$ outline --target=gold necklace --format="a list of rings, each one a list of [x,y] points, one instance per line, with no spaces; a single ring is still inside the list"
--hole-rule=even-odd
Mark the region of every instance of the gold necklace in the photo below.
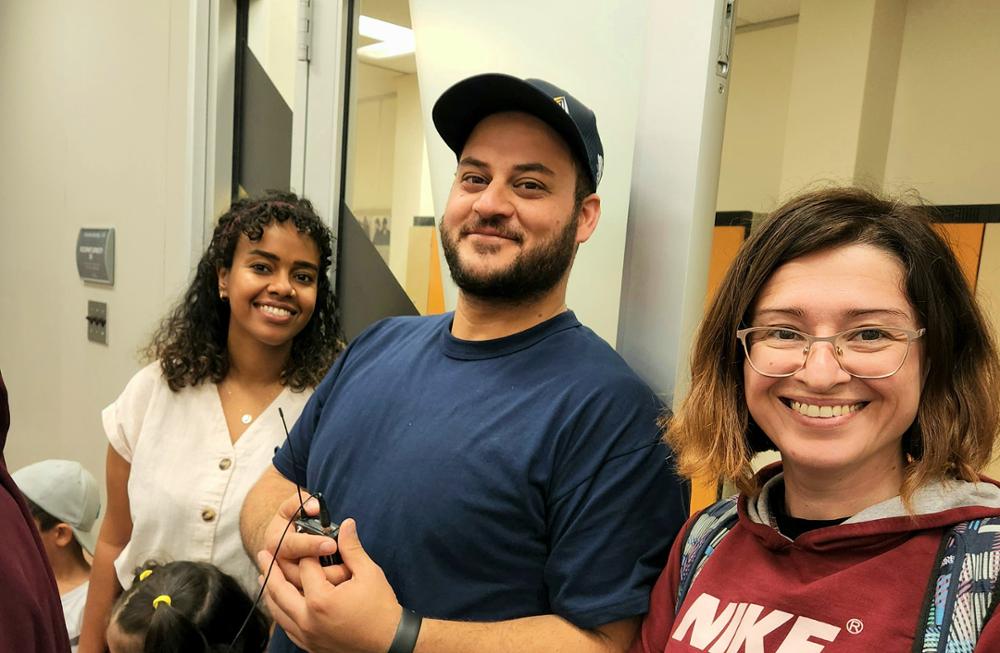
[[[248,425],[253,421],[253,415],[250,413],[243,413],[240,417],[241,424]],[[226,392],[227,396],[231,399],[232,397],[232,392],[228,387],[220,385]]]

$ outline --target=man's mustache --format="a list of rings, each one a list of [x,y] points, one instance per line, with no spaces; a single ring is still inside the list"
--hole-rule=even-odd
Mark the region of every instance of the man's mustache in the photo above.
[[[466,236],[476,232],[485,231],[492,231],[498,236],[512,240],[519,243],[523,241],[523,235],[518,231],[513,229],[506,223],[506,219],[501,217],[490,217],[486,218],[478,218],[474,222],[464,225],[460,230],[460,236]]]

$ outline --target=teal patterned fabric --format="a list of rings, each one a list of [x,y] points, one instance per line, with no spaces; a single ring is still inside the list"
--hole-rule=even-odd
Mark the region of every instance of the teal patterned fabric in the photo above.
[[[920,620],[924,628],[922,640],[916,641],[913,650],[922,653],[971,653],[986,622],[992,613],[994,594],[1000,569],[1000,518],[987,518],[958,524],[949,531],[937,565],[938,572],[933,587],[933,599],[927,602],[926,614]]]
[[[730,531],[737,521],[737,496],[716,503],[703,510],[690,529],[684,543],[680,565],[680,579],[675,607],[675,614],[679,609],[693,581],[721,539]]]

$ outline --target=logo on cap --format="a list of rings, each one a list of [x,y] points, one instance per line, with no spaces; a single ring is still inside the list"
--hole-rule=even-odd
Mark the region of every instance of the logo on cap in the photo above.
[[[569,107],[565,97],[563,96],[553,97],[554,102],[557,104],[568,114],[570,113]]]

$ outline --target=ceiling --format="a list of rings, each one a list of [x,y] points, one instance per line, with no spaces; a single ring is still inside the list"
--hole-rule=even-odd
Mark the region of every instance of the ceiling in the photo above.
[[[800,0],[737,0],[737,27],[742,28],[797,16],[799,12]],[[361,0],[361,14],[406,27],[411,27],[408,0]],[[403,74],[416,72],[415,58],[413,54],[379,60],[363,59],[364,63]],[[360,37],[359,47],[373,41]]]
[[[737,18],[737,28],[797,16],[799,12],[800,0],[736,0]]]
[[[405,27],[411,27],[411,23],[408,0],[360,0],[360,14]],[[375,59],[364,57],[360,58],[360,62],[380,68],[406,74],[416,72],[415,55],[411,54],[383,59]],[[359,37],[358,47],[366,45],[375,41],[364,37]]]

